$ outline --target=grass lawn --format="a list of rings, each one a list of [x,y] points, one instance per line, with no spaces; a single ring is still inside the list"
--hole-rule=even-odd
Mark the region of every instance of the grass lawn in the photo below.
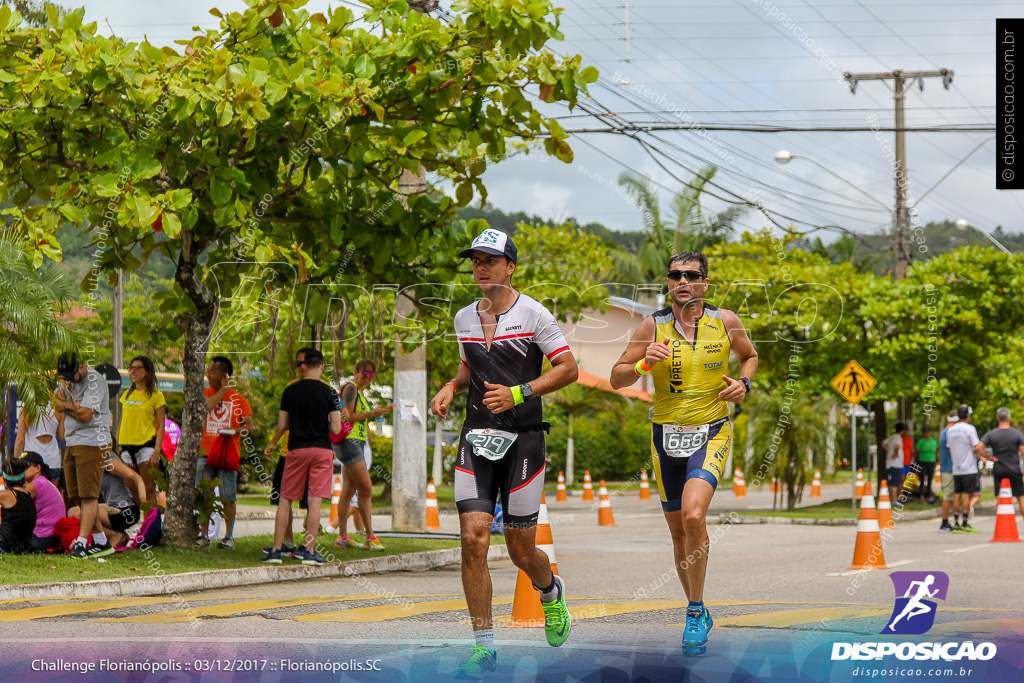
[[[859,518],[859,509],[855,512],[851,506],[851,499],[845,498],[811,506],[800,507],[793,511],[783,510],[745,510],[737,511],[737,514],[745,516],[774,516],[796,518],[824,518],[828,519],[845,518]],[[915,501],[907,501],[902,509],[907,512],[912,512],[941,509],[939,505],[932,505]],[[980,502],[995,500],[993,492],[989,489],[982,492]]]
[[[270,488],[262,489],[256,487],[251,487],[244,493],[238,493],[237,503],[243,505],[255,505],[271,507],[270,496]],[[454,486],[436,486],[439,505],[442,509],[455,509],[454,498]],[[385,485],[378,484],[373,487],[372,497],[375,508],[386,507],[388,503],[379,501]],[[330,509],[325,503],[325,511]]]
[[[93,559],[74,560],[62,555],[0,555],[0,574],[3,584],[9,585],[118,578],[147,575],[167,575],[188,572],[258,566],[262,555],[261,547],[270,545],[272,538],[269,534],[236,539],[237,547],[234,551],[220,550],[214,547],[181,549],[163,546],[144,551],[128,551],[107,556],[105,564]],[[387,549],[383,552],[333,548],[334,535],[320,536],[320,552],[328,561],[366,558],[372,556],[398,554],[457,547],[458,540],[391,538],[380,539]],[[492,537],[492,543],[504,542],[498,537]],[[299,562],[285,559],[285,564]]]

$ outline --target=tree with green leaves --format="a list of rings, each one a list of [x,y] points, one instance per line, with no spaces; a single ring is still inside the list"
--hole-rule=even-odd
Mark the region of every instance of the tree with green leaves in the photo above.
[[[53,263],[36,267],[31,256],[6,230],[0,236],[0,321],[4,321],[0,328],[0,424],[4,435],[16,426],[7,424],[8,412],[8,387],[15,386],[30,418],[35,419],[38,410],[52,399],[53,373],[58,355],[64,350],[79,347],[84,339],[67,320],[75,293],[73,284]],[[0,452],[6,452],[6,437]]]
[[[195,535],[193,470],[206,413],[202,385],[206,353],[222,299],[243,288],[257,293],[288,286],[292,271],[300,281],[332,282],[346,253],[350,266],[339,281],[389,282],[404,289],[423,281],[438,257],[456,249],[450,219],[455,207],[485,193],[482,177],[489,159],[504,156],[507,140],[544,137],[545,151],[568,163],[573,156],[559,123],[542,115],[525,91],[534,86],[544,101],[575,103],[579,90],[598,76],[593,68],[581,69],[579,56],[558,58],[540,48],[559,37],[556,12],[546,0],[460,0],[450,24],[409,10],[405,2],[371,0],[363,19],[379,28],[367,33],[347,7],[315,15],[303,10],[303,0],[249,0],[245,12],[213,12],[220,25],[192,37],[177,49],[101,36],[80,9],[63,15],[48,6],[46,28],[31,28],[6,5],[0,8],[0,191],[15,202],[6,216],[42,256],[61,257],[54,231],[65,221],[91,224],[102,250],[96,262],[105,271],[137,269],[140,258],[159,250],[175,261],[174,289],[154,296],[152,305],[173,321],[164,332],[184,343],[185,407],[182,439],[171,477],[165,534],[174,545],[187,545]],[[422,170],[453,183],[456,198],[411,193],[401,182],[403,173]]]

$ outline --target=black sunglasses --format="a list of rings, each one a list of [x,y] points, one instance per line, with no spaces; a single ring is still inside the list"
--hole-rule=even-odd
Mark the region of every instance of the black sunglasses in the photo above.
[[[306,365],[306,361],[302,360],[298,360],[296,361],[295,362],[295,367],[300,367]]]
[[[679,280],[684,277],[689,282],[697,281],[704,278],[706,276],[699,271],[693,270],[670,270],[667,274],[668,279],[673,280]]]

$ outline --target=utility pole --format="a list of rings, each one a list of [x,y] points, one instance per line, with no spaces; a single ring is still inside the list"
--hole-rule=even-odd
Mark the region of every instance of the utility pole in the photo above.
[[[393,394],[395,409],[393,413],[394,432],[392,480],[392,525],[395,530],[425,532],[426,458],[427,375],[425,341],[408,353],[402,353],[401,343],[396,340],[394,389]],[[404,169],[399,182],[399,191],[403,196],[425,193],[426,185],[421,167],[417,174]],[[396,305],[399,321],[414,318],[415,306],[409,298],[400,294]],[[437,7],[437,0],[408,0],[408,7],[425,15]]]
[[[124,366],[123,347],[123,286],[124,272],[119,268],[116,272],[116,283],[113,288],[112,303],[113,318],[112,351],[112,361],[114,366],[119,371]],[[121,420],[121,406],[119,401],[114,401],[113,406],[114,413],[113,418],[114,433],[118,434]]]
[[[844,78],[850,84],[851,93],[855,94],[858,82],[880,80],[889,88],[887,81],[894,81],[891,90],[894,96],[895,134],[895,191],[896,205],[893,232],[896,261],[893,272],[894,280],[906,279],[910,262],[912,258],[910,248],[910,210],[908,206],[904,109],[906,91],[916,82],[923,91],[925,78],[942,78],[943,87],[948,90],[952,82],[954,73],[950,68],[930,71],[908,71],[897,70],[886,73],[845,73]],[[912,400],[907,398],[898,398],[897,420],[913,425]],[[884,409],[876,412],[876,431],[886,433]]]
[[[904,107],[906,90],[916,82],[923,91],[924,79],[934,77],[943,79],[943,87],[948,90],[952,82],[954,71],[947,69],[932,71],[920,71],[906,72],[899,69],[889,73],[867,73],[859,74],[845,73],[844,78],[850,84],[851,92],[855,95],[858,82],[874,80],[893,81],[893,85],[890,89],[894,95],[895,133],[895,171],[896,209],[894,215],[894,239],[897,256],[894,272],[894,280],[905,280],[911,259],[910,246],[910,216],[907,198],[906,156]]]

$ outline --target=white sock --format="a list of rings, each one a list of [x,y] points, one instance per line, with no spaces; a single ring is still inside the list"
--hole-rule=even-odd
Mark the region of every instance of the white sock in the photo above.
[[[474,631],[475,645],[484,647],[490,650],[494,650],[494,633],[493,629],[489,629],[485,630]]]
[[[559,591],[558,582],[553,578],[550,591],[539,590],[541,602],[551,602],[559,598]]]
[[[75,543],[80,543],[84,546],[87,545],[88,541],[86,537],[79,536],[76,540]]]
[[[107,538],[104,532],[93,533],[93,540],[95,544],[100,545],[107,543]]]

